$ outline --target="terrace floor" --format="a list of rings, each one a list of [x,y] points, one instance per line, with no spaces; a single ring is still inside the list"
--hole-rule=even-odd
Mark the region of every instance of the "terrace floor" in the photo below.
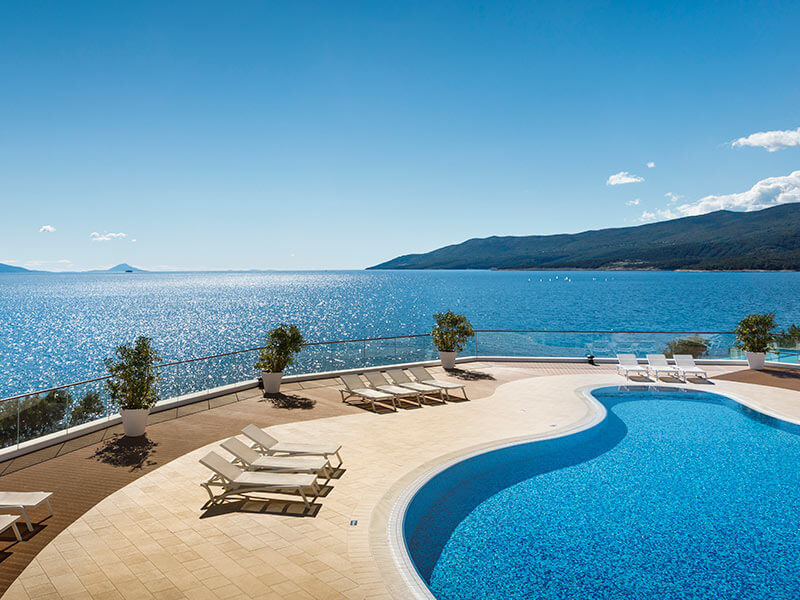
[[[45,519],[19,544],[6,534],[0,542],[0,586],[7,591],[3,599],[82,598],[401,598],[409,596],[386,541],[387,517],[399,493],[420,474],[446,458],[503,440],[551,434],[571,428],[587,417],[588,405],[573,391],[588,384],[622,383],[613,366],[557,363],[492,363],[468,363],[461,372],[440,376],[464,382],[471,401],[402,409],[398,413],[376,414],[340,403],[334,379],[286,385],[279,400],[263,399],[258,389],[213,400],[209,404],[183,407],[184,416],[150,425],[146,442],[130,446],[113,430],[98,442],[28,467],[20,463],[6,467],[0,485],[4,490],[54,490],[55,517]],[[301,503],[291,501],[251,502],[205,511],[201,508],[208,497],[198,484],[210,474],[196,459],[250,422],[270,429],[277,438],[341,442],[344,469],[306,515]],[[711,376],[725,377],[697,387],[736,395],[759,409],[800,422],[800,400],[796,391],[773,386],[739,367],[709,367]]]

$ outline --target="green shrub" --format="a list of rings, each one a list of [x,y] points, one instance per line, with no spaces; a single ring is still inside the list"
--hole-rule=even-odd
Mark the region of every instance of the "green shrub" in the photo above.
[[[800,344],[800,327],[798,327],[794,323],[786,330],[785,328],[775,335],[775,342],[778,347],[787,348],[793,348]]]
[[[431,333],[434,346],[441,352],[460,352],[469,338],[474,336],[474,332],[470,323],[464,315],[456,314],[449,310],[445,313],[438,313],[434,315],[435,325]]]
[[[740,321],[735,330],[737,338],[737,347],[746,352],[761,353],[766,352],[774,340],[774,331],[776,326],[774,313],[768,313],[764,314],[752,314],[745,317]]]
[[[699,336],[690,336],[692,337],[682,338],[668,342],[664,351],[665,355],[670,358],[677,354],[688,354],[696,358],[708,355],[708,340]]]
[[[120,409],[148,409],[153,407],[158,401],[157,387],[159,378],[154,366],[161,360],[157,352],[152,348],[151,339],[141,335],[135,341],[133,345],[123,344],[116,348],[114,357],[107,358],[104,362],[107,369],[112,377],[105,382],[105,386],[112,400],[116,402]]]
[[[64,428],[64,421],[68,410],[72,403],[72,397],[67,390],[54,390],[43,396],[33,395],[16,400],[7,401],[0,405],[0,442],[5,446],[17,443],[17,434],[20,442],[42,436]]]
[[[293,363],[296,353],[302,350],[304,343],[303,337],[296,325],[281,325],[269,331],[266,346],[259,351],[259,361],[254,365],[256,369],[272,373],[282,372]]]
[[[100,418],[105,414],[105,407],[98,392],[88,392],[80,401],[76,403],[72,409],[70,416],[70,426],[74,426]]]

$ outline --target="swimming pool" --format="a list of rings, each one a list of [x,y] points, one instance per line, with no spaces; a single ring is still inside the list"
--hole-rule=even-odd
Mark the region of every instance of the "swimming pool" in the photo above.
[[[596,426],[565,437],[502,448],[466,459],[435,475],[414,495],[404,515],[403,529],[407,549],[417,571],[437,599],[448,600],[483,598],[681,598],[800,599],[800,426],[762,415],[720,395],[678,387],[603,387],[591,393],[607,410],[607,417]]]

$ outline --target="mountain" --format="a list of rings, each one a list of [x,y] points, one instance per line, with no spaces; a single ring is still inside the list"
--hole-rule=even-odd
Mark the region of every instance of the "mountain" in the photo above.
[[[30,270],[20,267],[10,265],[2,263],[0,263],[0,273],[14,273],[31,272]]]
[[[375,269],[546,269],[721,270],[800,270],[800,204],[786,204],[752,212],[718,211],[702,215],[631,227],[596,230],[581,233],[539,236],[510,236],[473,239],[426,253],[405,255],[369,268]]]
[[[106,269],[83,271],[83,273],[144,273],[149,272],[142,269],[137,268],[125,263],[121,263],[113,267]],[[0,263],[0,273],[45,273],[48,271],[36,271],[6,264]]]
[[[92,270],[87,272],[92,273],[143,273],[147,272],[147,271],[132,266],[126,263],[121,263],[108,269]]]

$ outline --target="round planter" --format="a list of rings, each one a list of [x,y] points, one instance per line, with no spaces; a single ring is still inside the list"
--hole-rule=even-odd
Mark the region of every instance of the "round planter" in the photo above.
[[[283,372],[274,372],[276,373],[262,371],[261,375],[265,394],[276,394],[280,392],[280,388]]]
[[[120,412],[122,419],[124,434],[127,437],[138,437],[144,435],[147,423],[149,409],[121,409]]]
[[[446,352],[440,351],[438,352],[443,368],[447,370],[451,370],[455,368],[455,363],[457,355],[457,352]]]
[[[762,352],[745,352],[749,368],[755,370],[760,370],[764,368],[765,362],[765,358],[766,354]]]

